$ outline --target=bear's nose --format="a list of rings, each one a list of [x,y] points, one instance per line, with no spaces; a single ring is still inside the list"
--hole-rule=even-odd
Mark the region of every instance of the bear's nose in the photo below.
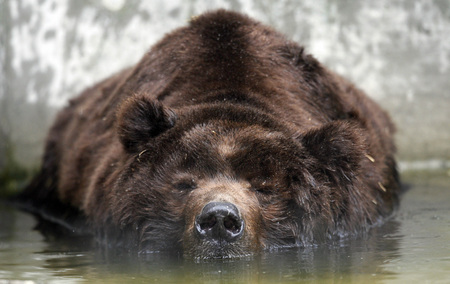
[[[227,242],[232,242],[238,239],[242,235],[244,226],[244,220],[239,215],[238,209],[234,204],[227,202],[211,202],[203,207],[201,214],[198,215],[195,221],[195,230],[201,238],[219,241],[223,240]]]

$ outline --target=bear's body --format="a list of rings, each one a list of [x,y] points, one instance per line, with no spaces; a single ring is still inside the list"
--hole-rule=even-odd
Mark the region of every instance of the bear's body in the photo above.
[[[175,250],[194,257],[232,257],[254,253],[262,249],[284,246],[300,246],[366,231],[390,216],[397,203],[399,187],[394,158],[393,127],[386,113],[350,83],[326,69],[300,47],[272,30],[242,15],[221,10],[203,15],[191,21],[190,25],[166,36],[133,68],[123,71],[85,91],[60,112],[49,134],[41,171],[21,196],[36,213],[74,229],[94,234],[101,243],[128,248],[140,252],[167,250]]]

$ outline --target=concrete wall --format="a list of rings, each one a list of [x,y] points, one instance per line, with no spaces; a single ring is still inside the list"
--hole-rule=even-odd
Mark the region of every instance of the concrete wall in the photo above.
[[[370,1],[294,0],[265,1],[261,0],[169,0],[147,1],[104,0],[100,1],[42,0],[0,0],[0,172],[12,165],[30,167],[38,165],[46,132],[57,109],[61,108],[69,98],[96,81],[137,62],[148,48],[170,30],[186,24],[190,17],[210,9],[226,8],[244,12],[281,31],[306,47],[308,51],[332,69],[351,79],[390,112],[398,127],[397,141],[402,169],[418,167],[449,167],[450,153],[450,39],[450,2],[446,0],[439,1],[385,0]]]

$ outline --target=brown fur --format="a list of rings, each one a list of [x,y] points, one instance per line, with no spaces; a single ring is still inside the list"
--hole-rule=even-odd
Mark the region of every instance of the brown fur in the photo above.
[[[137,65],[110,78],[85,91],[60,112],[49,134],[41,172],[22,195],[40,214],[74,229],[92,233],[104,244],[124,247],[143,252],[173,249],[195,257],[229,257],[250,254],[262,249],[284,246],[301,246],[366,231],[390,215],[397,203],[399,187],[394,158],[393,127],[386,113],[352,84],[325,68],[299,46],[271,29],[240,14],[220,10],[200,16],[185,27],[172,32],[152,48]],[[241,238],[235,242],[223,245],[198,239],[193,232],[195,219],[205,205],[212,201],[225,201],[235,204],[245,223],[245,230]]]

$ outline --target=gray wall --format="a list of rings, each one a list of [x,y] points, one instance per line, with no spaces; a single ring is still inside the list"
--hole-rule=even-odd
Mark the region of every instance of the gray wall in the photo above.
[[[105,0],[101,1],[37,0],[0,0],[0,172],[13,164],[31,167],[38,165],[46,132],[57,110],[63,106],[69,98],[96,81],[137,62],[146,50],[167,32],[186,23],[193,16],[210,9],[226,8],[244,12],[281,31],[304,46],[323,63],[352,80],[390,112],[398,127],[397,141],[402,169],[418,167],[448,167],[450,158],[450,80],[450,1],[379,0],[375,1],[287,0],[268,1],[256,0],[177,0],[145,1]]]

